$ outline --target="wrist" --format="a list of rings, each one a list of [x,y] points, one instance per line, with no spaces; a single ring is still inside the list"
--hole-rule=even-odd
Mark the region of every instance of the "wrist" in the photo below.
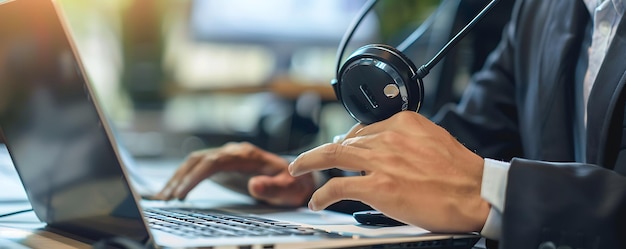
[[[457,224],[461,224],[463,225],[456,228],[458,229],[453,232],[480,232],[486,224],[489,213],[491,209],[491,204],[483,199],[478,195],[473,195],[472,193],[472,197],[464,199],[457,207],[462,212],[458,213],[462,216],[456,218]]]
[[[491,204],[481,198],[478,210],[475,214],[474,218],[475,218],[472,222],[473,226],[472,227],[472,231],[475,232],[481,232],[486,223],[491,209]]]
[[[465,221],[464,225],[460,231],[465,232],[480,232],[486,223],[492,205],[481,196],[481,190],[483,178],[484,159],[474,154],[471,159],[467,161],[468,185],[468,191],[458,204]]]
[[[476,161],[476,169],[475,174],[479,177],[473,178],[477,180],[475,185],[478,191],[474,192],[473,196],[475,205],[475,207],[472,212],[472,216],[470,216],[472,219],[470,224],[472,224],[471,229],[472,232],[480,232],[484,226],[486,222],[490,212],[491,208],[491,204],[483,198],[481,194],[482,190],[482,184],[484,176],[485,159],[478,157],[481,159]]]

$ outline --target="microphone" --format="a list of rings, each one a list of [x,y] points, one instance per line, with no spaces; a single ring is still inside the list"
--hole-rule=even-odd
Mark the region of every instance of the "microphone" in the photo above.
[[[418,38],[433,23],[434,15],[430,16],[416,31],[400,44],[401,50],[385,44],[371,44],[363,46],[351,54],[342,65],[341,62],[346,46],[360,23],[377,2],[376,0],[370,0],[363,7],[343,37],[338,49],[336,74],[336,78],[330,81],[337,98],[343,105],[350,115],[360,123],[369,124],[384,120],[401,111],[409,110],[418,112],[424,97],[424,88],[422,80],[439,61],[470,32],[473,27],[492,10],[499,0],[492,0],[427,63],[417,68],[409,58],[401,52]]]

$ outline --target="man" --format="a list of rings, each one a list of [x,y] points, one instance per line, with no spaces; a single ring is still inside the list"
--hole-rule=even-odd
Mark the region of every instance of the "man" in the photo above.
[[[626,82],[626,25],[623,16],[625,5],[624,0],[582,0],[574,1],[518,0],[510,24],[505,30],[499,47],[493,52],[483,70],[474,76],[459,105],[445,108],[434,118],[439,126],[416,113],[402,112],[386,120],[367,126],[355,126],[340,143],[326,144],[302,154],[287,168],[296,179],[288,178],[284,168],[285,161],[254,148],[238,154],[223,148],[219,153],[201,157],[204,163],[194,164],[194,156],[180,169],[161,194],[162,198],[182,197],[199,180],[196,175],[207,176],[219,170],[231,170],[222,162],[229,162],[238,156],[264,163],[260,170],[247,165],[237,169],[258,172],[267,169],[271,176],[258,176],[251,179],[248,186],[252,195],[275,204],[296,204],[311,194],[314,178],[311,173],[332,167],[352,171],[362,172],[362,176],[331,178],[310,197],[309,208],[318,211],[339,200],[359,200],[394,218],[432,230],[462,232],[479,231],[488,238],[499,239],[501,248],[620,248],[626,247],[626,142],[625,124],[626,98],[623,87]],[[303,192],[293,193],[288,187],[295,186]]]

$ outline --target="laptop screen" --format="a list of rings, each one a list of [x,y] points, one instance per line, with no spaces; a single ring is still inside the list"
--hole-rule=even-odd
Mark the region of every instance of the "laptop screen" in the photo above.
[[[146,240],[148,235],[134,197],[129,187],[108,132],[106,122],[94,103],[93,96],[84,76],[73,46],[57,13],[58,8],[52,1],[34,0],[15,0],[0,5],[0,130],[33,207],[38,217],[50,227],[96,239],[111,236],[125,236],[140,241]]]

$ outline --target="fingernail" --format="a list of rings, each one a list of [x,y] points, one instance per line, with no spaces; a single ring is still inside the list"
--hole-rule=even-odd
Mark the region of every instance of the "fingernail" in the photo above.
[[[295,169],[294,163],[295,165],[296,160],[295,160],[289,164],[288,169],[289,172],[291,176],[295,176],[294,167]]]
[[[313,211],[318,211],[313,202],[311,201],[309,201],[308,204],[308,208]]]

